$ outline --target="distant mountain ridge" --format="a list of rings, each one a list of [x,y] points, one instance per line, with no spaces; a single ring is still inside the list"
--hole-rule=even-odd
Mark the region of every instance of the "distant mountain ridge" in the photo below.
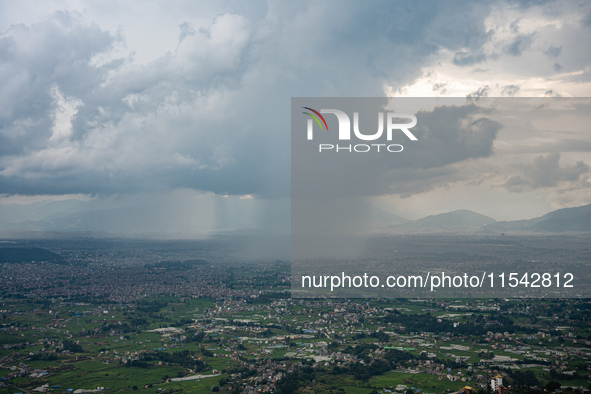
[[[462,209],[436,215],[432,215],[416,220],[394,225],[389,227],[391,229],[413,232],[472,232],[487,224],[494,223],[495,219],[489,217],[469,210]]]
[[[395,223],[387,226],[387,231],[397,233],[476,233],[485,234],[508,233],[553,233],[576,232],[591,232],[591,204],[577,207],[560,209],[532,219],[511,221],[497,221],[490,217],[465,209],[434,215],[427,216],[421,219]]]
[[[540,217],[527,220],[509,221],[503,221],[491,223],[483,226],[479,231],[488,233],[507,232],[561,233],[564,232],[591,232],[591,204],[570,208],[565,208],[550,212]]]
[[[49,204],[36,203],[25,206],[16,205],[0,207],[0,231],[10,235],[20,232],[36,232],[110,234],[128,234],[140,236],[150,233],[145,229],[158,228],[170,231],[175,228],[177,221],[183,219],[182,212],[171,210],[145,215],[140,207],[105,209],[93,209],[82,202],[74,200],[68,200]],[[533,219],[510,221],[498,221],[488,216],[464,209],[428,216],[415,220],[410,220],[367,203],[363,208],[367,227],[371,233],[393,233],[400,234],[417,233],[460,233],[464,234],[541,233],[591,232],[591,204],[577,207],[559,209]],[[254,228],[250,223],[244,222],[242,228]],[[196,233],[199,229],[190,224],[189,229]],[[78,212],[69,212],[70,207],[79,208]],[[173,236],[181,233],[169,233]]]

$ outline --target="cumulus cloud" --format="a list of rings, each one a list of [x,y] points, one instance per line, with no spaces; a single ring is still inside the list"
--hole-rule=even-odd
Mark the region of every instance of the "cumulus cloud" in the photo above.
[[[4,194],[48,194],[85,193],[97,195],[188,188],[222,194],[274,197],[290,195],[289,98],[301,96],[384,96],[384,86],[402,87],[421,77],[423,68],[439,64],[449,54],[448,63],[466,67],[497,62],[500,56],[525,55],[535,50],[552,63],[558,56],[565,70],[571,69],[570,46],[548,38],[550,22],[543,25],[547,32],[535,33],[523,10],[544,5],[500,2],[504,11],[498,14],[494,3],[425,1],[377,2],[370,7],[359,2],[303,2],[292,4],[258,2],[247,10],[233,5],[208,10],[204,17],[192,12],[176,13],[174,23],[176,29],[171,46],[147,63],[134,62],[132,47],[126,56],[119,56],[126,44],[126,26],[115,32],[74,11],[59,11],[39,22],[13,25],[0,35],[0,183]],[[429,188],[431,184],[458,176],[449,166],[456,162],[490,155],[498,126],[483,119],[475,107],[449,108],[440,112],[466,111],[457,129],[446,129],[430,135],[429,114],[418,133],[424,133],[424,150],[417,151],[417,161],[400,164],[412,171],[423,170],[411,179],[425,179],[420,185],[393,173],[383,185],[397,183],[405,193]],[[493,94],[489,84],[478,84],[471,90],[476,97]],[[454,92],[454,84],[440,81],[428,85],[441,92]],[[508,95],[518,94],[520,85],[505,82],[498,88]]]
[[[0,94],[0,155],[19,155],[26,151],[42,149],[50,138],[56,112],[64,109],[56,108],[63,104],[56,94],[76,100],[84,100],[92,90],[102,82],[106,74],[117,66],[117,60],[99,67],[90,64],[93,56],[110,49],[117,43],[117,37],[94,26],[81,24],[77,15],[58,11],[51,19],[30,26],[14,25],[0,36],[0,84],[3,88]]]
[[[269,4],[258,11],[244,14],[225,10],[207,22],[196,22],[187,14],[178,22],[178,44],[148,64],[136,64],[132,57],[113,59],[114,48],[124,46],[125,32],[112,33],[86,21],[79,13],[61,11],[30,25],[14,25],[0,36],[3,90],[0,96],[0,180],[4,193],[49,194],[79,193],[108,194],[186,187],[223,194],[284,195],[289,194],[289,97],[297,95],[383,95],[384,81],[409,81],[418,74],[417,65],[427,61],[442,48],[478,47],[484,34],[481,22],[489,6],[467,5],[461,19],[467,21],[461,30],[450,27],[449,19],[457,18],[449,7],[433,2],[422,4],[380,2],[371,8],[353,2],[344,7],[339,3],[303,3],[296,5]]]
[[[566,183],[572,185],[576,183],[581,179],[583,175],[589,172],[589,165],[582,161],[579,161],[575,164],[562,166],[559,164],[561,153],[554,153],[546,156],[540,156],[534,159],[532,163],[525,166],[521,174],[512,176],[504,183],[504,187],[513,192],[521,192],[526,190],[550,188],[554,187],[561,183]]]

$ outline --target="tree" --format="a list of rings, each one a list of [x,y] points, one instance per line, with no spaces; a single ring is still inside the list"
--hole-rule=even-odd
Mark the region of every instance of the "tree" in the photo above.
[[[552,393],[559,389],[560,389],[561,385],[559,382],[555,381],[551,381],[547,383],[545,387],[545,390]]]

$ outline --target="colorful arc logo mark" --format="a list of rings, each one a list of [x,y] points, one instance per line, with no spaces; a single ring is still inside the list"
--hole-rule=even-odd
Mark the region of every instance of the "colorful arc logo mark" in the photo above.
[[[322,131],[323,127],[321,122],[320,124],[320,119],[321,119],[325,126],[327,131],[328,131],[328,127],[326,122],[323,116],[317,111],[311,108],[307,107],[303,107],[303,108],[308,110],[314,113],[314,114],[307,112],[302,112],[307,115],[308,115],[314,119],[319,125]]]

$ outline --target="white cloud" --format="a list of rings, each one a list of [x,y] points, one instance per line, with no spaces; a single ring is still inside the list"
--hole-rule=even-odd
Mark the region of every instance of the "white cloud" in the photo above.
[[[55,85],[50,88],[50,94],[52,98],[55,109],[52,115],[53,120],[52,133],[50,140],[54,142],[57,141],[70,138],[73,133],[72,122],[72,118],[76,115],[78,107],[82,105],[83,101],[70,97],[64,97],[58,87]]]

